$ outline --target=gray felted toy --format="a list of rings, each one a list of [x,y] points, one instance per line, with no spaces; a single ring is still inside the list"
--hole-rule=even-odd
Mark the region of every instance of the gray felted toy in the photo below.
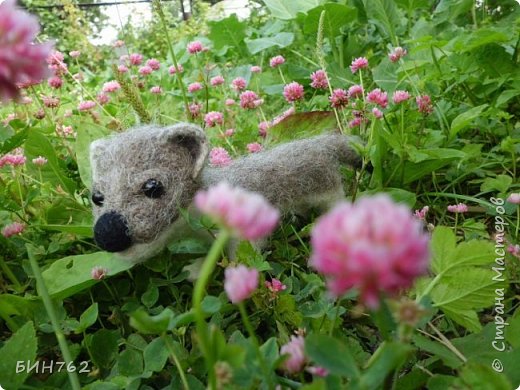
[[[340,165],[345,164],[355,167],[360,165],[361,160],[349,143],[349,138],[339,134],[326,134],[307,139],[294,141],[235,160],[228,166],[219,168],[207,166],[208,141],[202,128],[192,124],[182,123],[171,127],[144,126],[95,141],[91,145],[90,154],[93,187],[92,191],[93,211],[95,219],[94,236],[97,243],[104,251],[117,252],[134,262],[142,261],[158,253],[175,237],[181,236],[186,229],[179,210],[189,208],[196,191],[222,181],[262,194],[283,213],[303,214],[310,208],[325,208],[344,196],[340,170]]]

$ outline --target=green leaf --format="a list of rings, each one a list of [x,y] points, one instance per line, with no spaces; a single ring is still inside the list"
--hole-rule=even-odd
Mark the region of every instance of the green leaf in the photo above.
[[[141,335],[137,333],[131,333],[133,334],[129,334],[126,340],[126,345],[135,349],[142,351],[145,349],[148,344],[144,337]]]
[[[48,225],[77,226],[77,225],[92,226],[92,211],[76,200],[71,198],[59,197],[54,200],[52,206],[45,210],[46,219]]]
[[[437,273],[445,273],[451,269],[462,266],[481,266],[489,264],[490,259],[494,259],[494,248],[491,242],[484,240],[473,240],[463,242],[456,246],[455,236],[452,230],[447,227],[439,226],[434,231],[432,238],[432,268]]]
[[[296,304],[295,300],[293,296],[288,294],[284,294],[278,296],[276,303],[276,310],[277,314],[280,318],[296,327],[299,326],[302,320],[302,316],[300,312],[296,308]]]
[[[24,143],[27,138],[29,134],[29,130],[28,128],[17,132],[9,138],[3,142],[1,147],[0,148],[0,155],[6,154],[7,153],[20,146]]]
[[[509,390],[514,388],[505,375],[496,372],[488,365],[470,362],[461,371],[457,382],[463,382],[460,384],[469,389],[481,389],[504,390]],[[463,388],[458,386],[457,386],[457,388]]]
[[[145,371],[159,372],[162,371],[168,359],[169,355],[168,350],[164,341],[161,337],[158,337],[153,340],[145,349],[143,354],[144,358],[145,367]]]
[[[435,22],[441,23],[447,21],[453,21],[460,15],[469,12],[473,4],[473,0],[441,0],[436,7],[433,14]]]
[[[75,150],[79,173],[82,181],[86,188],[90,189],[92,187],[90,161],[90,145],[93,141],[104,137],[108,135],[105,127],[87,122],[82,124],[80,128],[79,128],[75,144]]]
[[[467,157],[467,154],[460,150],[448,148],[431,148],[427,149],[422,149],[418,150],[416,149],[411,149],[407,150],[410,160],[411,161],[416,163],[427,160],[452,159],[461,159]]]
[[[96,381],[83,388],[85,390],[120,390],[122,387],[114,383],[106,382]]]
[[[505,352],[499,356],[504,368],[503,373],[511,382],[516,384],[520,384],[520,372],[518,369],[518,363],[520,360],[520,349],[516,348],[510,351]],[[494,350],[492,353],[492,359],[497,358],[496,353]],[[480,363],[488,364],[493,360],[489,359]]]
[[[310,359],[318,365],[323,367],[330,371],[333,374],[339,375],[353,379],[359,377],[359,370],[349,349],[340,341],[330,336],[317,334],[311,334],[305,338],[305,350]]]
[[[208,242],[200,239],[192,238],[186,238],[172,243],[168,245],[168,249],[171,253],[176,254],[196,254],[198,255],[203,254],[207,254],[210,246]]]
[[[150,283],[147,290],[143,293],[141,297],[141,301],[145,306],[149,308],[153,306],[157,301],[159,297],[159,292],[158,288],[155,284],[151,283]]]
[[[236,252],[236,258],[239,262],[252,267],[257,268],[257,270],[262,271],[270,270],[271,266],[265,261],[263,256],[257,251],[249,241],[243,240],[237,245]]]
[[[479,117],[483,110],[488,107],[488,104],[483,104],[472,108],[459,115],[452,121],[450,131],[450,138],[452,139],[463,129],[469,126],[475,119]]]
[[[434,302],[434,306],[439,308],[449,317],[472,332],[478,332],[481,328],[480,322],[476,313],[475,309],[485,308],[493,305],[495,297],[495,289],[500,288],[503,284],[493,281],[494,273],[489,270],[472,267],[465,268],[458,268],[456,272],[450,271],[449,275],[442,277],[430,295]]]
[[[392,91],[397,89],[398,74],[395,64],[389,61],[381,61],[378,65],[374,67],[372,72],[374,80],[378,87],[382,88],[383,90]],[[397,143],[398,141],[395,136],[393,138]]]
[[[377,135],[380,135],[389,146],[393,149],[395,154],[399,155],[404,152],[400,142],[397,137],[396,137],[387,129],[381,126],[376,122]]]
[[[447,268],[449,265],[448,261],[452,256],[456,248],[456,238],[451,228],[444,226],[439,226],[434,229],[431,240],[432,259],[431,262],[433,271],[438,274]]]
[[[0,297],[0,306],[2,315],[15,316],[22,316],[26,318],[33,318],[34,314],[38,309],[41,304],[41,300],[34,298],[24,298],[19,296],[7,294],[2,294]]]
[[[214,314],[220,310],[222,306],[222,302],[217,298],[219,297],[211,296],[205,296],[202,301],[201,303],[201,307],[204,313],[210,314]]]
[[[370,313],[372,320],[379,330],[382,338],[386,340],[392,340],[392,335],[396,333],[397,328],[397,324],[394,317],[387,304],[383,299],[380,307],[376,310]]]
[[[431,377],[430,378],[427,383],[427,389],[430,390],[440,390],[453,389],[452,385],[453,385],[457,378],[452,376],[444,375],[435,375]]]
[[[491,346],[497,335],[497,330],[495,322],[490,322],[483,327],[482,331],[475,333],[469,333],[462,337],[455,338],[451,338],[450,341],[469,361],[475,361],[479,360],[483,357],[486,358],[495,355],[496,351],[493,347],[491,349],[487,346]],[[505,350],[504,355],[507,353]]]
[[[85,311],[80,317],[79,326],[75,331],[78,334],[83,332],[89,327],[95,323],[98,317],[98,304],[99,303],[95,302],[87,309]]]
[[[400,7],[412,10],[416,9],[425,8],[429,8],[429,0],[395,0],[397,5]]]
[[[109,369],[117,356],[118,350],[118,341],[120,337],[119,331],[105,329],[101,329],[95,333],[87,335],[85,342],[88,347],[87,350],[88,351],[92,361],[95,365],[101,369]]]
[[[119,356],[117,361],[118,365],[119,373],[125,376],[138,376],[143,373],[143,357],[142,353],[132,348],[129,348],[122,352]]]
[[[385,190],[384,191],[390,195],[394,201],[408,205],[411,209],[416,203],[416,194],[399,188],[385,188]]]
[[[395,369],[403,364],[407,356],[413,349],[411,346],[396,342],[388,342],[384,341],[379,347],[373,356],[370,364],[364,372],[361,378],[361,388],[370,389],[379,389],[387,376]]]
[[[497,107],[501,107],[501,106],[506,104],[509,100],[519,95],[520,95],[520,90],[518,89],[510,89],[502,92],[496,100],[495,106]]]
[[[43,230],[54,231],[61,231],[59,232],[69,233],[85,237],[92,238],[93,236],[93,229],[92,225],[60,225],[56,224],[40,225],[30,225]]]
[[[150,316],[144,309],[140,309],[130,314],[130,325],[136,329],[140,332],[146,334],[161,334],[165,332],[169,329],[170,324],[173,320],[175,315],[170,308],[166,308],[159,314],[155,316]]]
[[[315,35],[318,30],[320,17],[322,12],[325,11],[324,25],[323,25],[325,36],[332,38],[341,34],[341,28],[356,20],[357,16],[357,9],[352,7],[341,4],[327,3],[328,4],[311,9],[308,13],[304,23],[304,33]]]
[[[506,327],[505,336],[508,343],[516,349],[520,349],[520,337],[517,336],[520,335],[520,308],[515,311],[515,313],[512,317],[508,319],[510,326]]]
[[[436,341],[428,339],[420,334],[416,333],[413,336],[413,342],[415,346],[421,350],[428,352],[437,357],[441,359],[448,367],[452,368],[456,368],[460,367],[464,362],[459,358],[448,348],[442,344]]]
[[[29,362],[33,363],[36,361],[37,343],[36,333],[32,322],[28,322],[23,326],[12,336],[7,341],[0,350],[0,387],[11,390],[18,390],[30,375],[27,369],[17,372],[17,362],[21,360],[25,366]]]
[[[511,185],[513,180],[510,176],[506,175],[497,175],[496,178],[486,178],[482,184],[481,189],[482,192],[487,192],[491,191],[496,190],[502,193],[506,193]]]
[[[489,265],[490,259],[494,259],[495,257],[493,244],[485,240],[472,240],[470,241],[465,241],[457,245],[457,247],[450,261],[450,266],[484,266]]]
[[[324,379],[322,378],[318,378],[320,379],[315,380],[310,384],[305,385],[302,387],[300,387],[300,390],[327,390],[328,388],[326,383]]]
[[[229,71],[228,75],[229,79],[233,79],[237,77],[241,77],[245,79],[248,84],[251,79],[252,74],[250,65],[239,65],[241,66],[236,66],[229,70]]]
[[[299,306],[299,310],[304,317],[313,318],[322,318],[326,313],[329,307],[326,303],[322,302],[310,301],[305,301]]]
[[[404,184],[408,184],[413,182],[427,175],[431,174],[431,172],[435,171],[451,163],[454,159],[435,159],[431,160],[423,161],[419,163],[415,163],[406,161],[404,165]]]
[[[319,5],[325,1],[321,0],[293,0],[289,1],[285,0],[263,0],[263,1],[273,16],[280,19],[288,20],[296,18],[297,14],[300,12],[304,13],[313,8]]]
[[[236,257],[238,261],[246,265],[250,266],[254,263],[260,263],[264,261],[264,257],[254,248],[250,241],[244,240],[238,243],[236,250]]]
[[[288,23],[282,20],[270,18],[266,20],[265,24],[259,26],[259,36],[271,36],[278,33],[288,29]]]
[[[75,183],[67,177],[63,167],[60,165],[60,161],[56,154],[53,146],[46,136],[39,131],[32,129],[24,146],[25,153],[29,161],[39,156],[41,156],[47,159],[48,163],[41,167],[38,167],[33,164],[26,165],[35,177],[38,177],[40,170],[42,175],[43,180],[58,184],[66,191],[74,195],[75,187]]]
[[[205,390],[206,388],[206,386],[198,379],[195,376],[188,374],[186,377],[188,385],[188,388],[191,390]]]
[[[260,350],[265,359],[265,360],[272,368],[276,364],[278,359],[279,359],[279,350],[276,339],[275,337],[270,337],[260,348]]]
[[[250,40],[249,38],[245,40],[247,47],[250,53],[254,55],[267,49],[274,47],[283,48],[291,45],[294,39],[294,34],[287,32],[281,32],[272,37],[266,37],[255,39]]]
[[[471,51],[481,46],[496,43],[505,42],[509,40],[510,36],[506,33],[499,31],[495,28],[481,28],[468,34],[459,35],[451,42],[447,46],[450,50],[454,50],[458,52],[466,52]]]
[[[94,267],[99,266],[107,269],[109,277],[131,268],[134,264],[111,253],[105,252],[97,252],[85,255],[70,256],[57,260],[48,268],[43,273],[43,277],[49,293],[53,298],[62,299],[66,298],[92,286],[99,282],[91,278],[91,271]]]
[[[496,289],[505,287],[503,282],[495,278],[496,274],[489,265],[495,258],[493,243],[486,240],[477,240],[465,241],[456,246],[456,238],[450,228],[439,226],[434,231],[431,242],[432,256],[432,269],[436,275],[434,279],[430,280],[427,289],[433,301],[433,306],[438,307],[450,318],[473,332],[481,330],[481,326],[475,310],[485,308],[494,304]]]
[[[245,37],[246,37],[246,33],[245,33],[247,25],[245,22],[240,22],[235,14],[232,15],[224,19],[218,21],[208,22],[210,29],[209,37],[213,43],[214,47],[218,50],[223,48],[226,46],[232,46],[238,48],[242,45]]]
[[[461,310],[479,308],[490,306],[494,303],[495,293],[494,295],[495,288],[500,287],[500,283],[493,280],[494,273],[490,270],[474,267],[464,266],[456,270],[452,270],[443,276],[442,280],[432,292],[431,296],[434,302],[434,306]]]
[[[367,16],[378,28],[392,43],[397,44],[395,29],[396,29],[398,21],[402,20],[398,10],[393,0],[363,0],[363,2]]]
[[[279,143],[287,141],[309,137],[320,134],[328,130],[332,130],[337,127],[335,117],[333,111],[313,111],[315,112],[296,113],[291,115],[275,126],[270,129],[269,135],[273,143]]]

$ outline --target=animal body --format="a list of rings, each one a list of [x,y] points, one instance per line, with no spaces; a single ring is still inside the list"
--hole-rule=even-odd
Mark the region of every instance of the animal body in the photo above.
[[[137,128],[92,142],[90,150],[92,177],[92,196],[94,219],[94,239],[102,249],[112,252],[116,252],[134,262],[142,261],[158,253],[175,237],[181,235],[186,229],[180,210],[189,208],[197,189],[203,189],[222,181],[262,194],[283,213],[305,214],[310,208],[325,208],[344,196],[340,167],[343,163],[357,168],[362,161],[350,144],[351,139],[344,135],[333,133],[291,142],[237,159],[225,167],[211,167],[206,163],[209,147],[205,132],[194,124],[182,123],[168,127],[146,126]]]

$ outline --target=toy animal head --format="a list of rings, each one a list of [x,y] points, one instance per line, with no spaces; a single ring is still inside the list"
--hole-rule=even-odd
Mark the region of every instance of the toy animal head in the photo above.
[[[137,261],[152,256],[166,245],[174,229],[174,224],[179,218],[180,209],[188,207],[197,189],[197,178],[204,165],[208,150],[207,141],[203,129],[191,124],[183,123],[171,127],[143,126],[104,139],[96,140],[91,144],[90,155],[92,174],[92,198],[94,218],[94,237],[97,244],[103,249],[110,252],[118,252],[125,257]]]

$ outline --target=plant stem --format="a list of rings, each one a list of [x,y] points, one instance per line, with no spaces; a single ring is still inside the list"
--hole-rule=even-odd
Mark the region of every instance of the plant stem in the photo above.
[[[354,186],[352,192],[352,200],[350,201],[354,202],[356,199],[356,198],[359,187],[360,182],[363,176],[364,172],[366,168],[365,158],[363,157],[362,163],[362,167],[360,171],[356,173],[356,177],[354,181]]]
[[[476,11],[476,2],[473,2],[473,4],[471,10],[472,18],[475,30],[476,29],[478,28],[477,16]]]
[[[167,41],[169,50],[176,70],[177,81],[182,94],[183,100],[184,102],[186,115],[188,120],[190,119],[189,102],[186,94],[186,90],[183,82],[181,73],[179,70],[178,63],[172,44],[168,31],[168,27],[166,23],[163,11],[159,0],[154,0],[153,4],[158,14],[164,29],[166,41]]]
[[[121,300],[120,300],[118,295],[116,294],[115,293],[106,281],[107,280],[103,279],[101,281],[111,296],[113,300],[117,302],[118,305],[122,305]]]
[[[198,68],[199,72],[200,79],[202,79],[204,85],[205,101],[205,112],[209,112],[209,90],[207,77],[202,64],[199,57],[198,53],[194,55],[195,59],[196,67]]]
[[[37,284],[37,293],[42,299],[47,313],[51,321],[52,326],[65,362],[67,366],[72,365],[73,361],[66,339],[60,327],[53,303],[49,295],[42,276],[40,269],[32,251],[32,247],[30,245],[26,245],[28,255],[32,271],[35,277]],[[80,390],[81,388],[77,371],[67,370],[69,381],[73,390]]]
[[[221,126],[218,126],[218,130],[222,137],[223,137],[227,144],[233,152],[233,153],[237,154],[238,153],[236,149],[231,142],[230,143],[229,137],[226,136]]]
[[[185,390],[189,390],[189,385],[187,381],[186,377],[179,360],[176,354],[172,343],[170,339],[165,332],[161,336],[166,345],[167,348],[178,370],[183,386]]]
[[[316,67],[320,66],[318,64],[307,57],[298,52],[299,51],[293,50],[291,48],[290,52],[298,56],[310,64]]]
[[[256,352],[258,356],[259,362],[270,389],[274,389],[274,385],[273,385],[271,376],[266,364],[263,356],[260,349],[259,344],[248,316],[243,302],[239,302],[238,306],[243,322],[250,337],[254,345]]]
[[[422,294],[417,296],[416,298],[416,302],[419,303],[422,299],[422,298],[430,293],[444,274],[444,272],[441,272],[430,282]]]
[[[323,28],[325,16],[325,11],[322,11],[320,17],[319,21],[317,38],[316,49],[316,55],[318,58],[319,66],[324,73],[325,71],[325,75],[330,95],[331,97],[333,94],[333,90],[326,70],[326,66],[325,57],[323,51]],[[341,134],[346,133],[341,122],[338,110],[337,108],[333,107],[333,111],[336,119],[337,124]]]
[[[406,144],[404,128],[404,106],[402,103],[400,108],[401,120],[401,140],[402,144],[401,145],[403,148],[404,150]]]
[[[202,301],[205,291],[207,285],[222,251],[230,237],[230,233],[226,230],[221,230],[220,235],[218,235],[216,240],[213,244],[202,266],[199,277],[194,288],[192,305],[195,312],[197,333],[201,351],[205,358],[208,371],[209,386],[212,390],[216,389],[216,379],[214,369],[214,364],[213,357],[209,349],[208,329],[206,324],[202,307]]]
[[[451,343],[452,342],[443,335],[431,322],[428,322],[428,324],[434,331],[437,335],[441,341],[442,345],[443,344],[455,354],[461,361],[465,363],[467,362],[467,358]]]
[[[518,59],[518,55],[520,46],[520,34],[519,34],[512,57],[512,62],[515,63],[516,63]]]
[[[339,38],[339,61],[340,67],[342,70],[345,66],[344,65],[344,43],[343,36],[342,34]]]
[[[278,67],[279,73],[281,77],[283,84],[286,85],[287,83],[280,67],[279,65]]]
[[[455,224],[454,228],[455,238],[457,235],[458,219],[458,212],[456,212],[455,215]]]
[[[517,240],[518,238],[518,232],[520,229],[520,207],[519,205],[516,209],[516,235],[515,233]]]
[[[17,174],[15,169],[13,167],[13,172],[14,180],[16,181],[17,185],[17,187],[20,199],[20,204],[24,218],[27,218],[27,214],[25,210],[24,200],[21,185],[21,181],[23,180],[17,178]]]
[[[336,303],[336,308],[334,317],[332,321],[331,326],[329,330],[329,335],[332,336],[335,326],[337,319],[339,316],[339,312],[341,305],[340,306],[341,299],[338,298],[337,302]]]
[[[5,308],[0,306],[0,318],[2,318],[8,326],[9,329],[13,332],[14,332],[19,329],[19,326],[10,318],[9,314]]]
[[[14,289],[19,292],[22,291],[22,287],[19,281],[5,261],[3,256],[0,256],[0,268],[7,277],[14,285]]]
[[[512,154],[513,173],[513,177],[516,177],[516,170],[517,172],[516,165],[516,156],[514,152]]]

